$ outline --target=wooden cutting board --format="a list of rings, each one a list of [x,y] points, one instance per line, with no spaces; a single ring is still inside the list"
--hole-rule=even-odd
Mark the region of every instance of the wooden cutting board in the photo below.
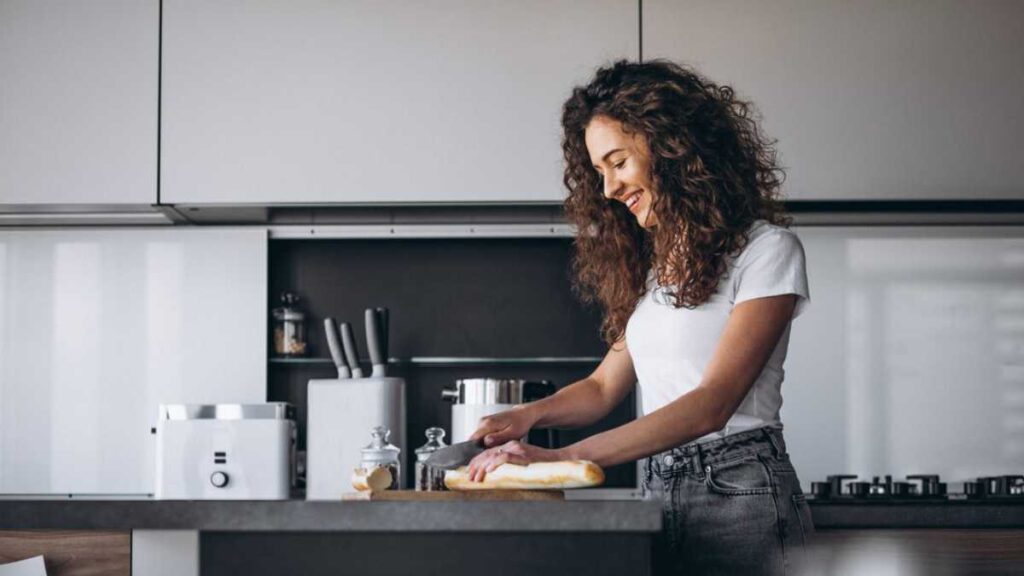
[[[460,491],[424,491],[402,490],[387,490],[375,492],[369,491],[343,493],[342,501],[561,501],[565,499],[564,490],[482,490]]]

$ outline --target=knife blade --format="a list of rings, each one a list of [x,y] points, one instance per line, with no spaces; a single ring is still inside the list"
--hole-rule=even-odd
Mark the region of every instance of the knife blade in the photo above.
[[[430,467],[441,470],[451,470],[467,464],[476,456],[486,450],[481,441],[467,441],[453,444],[435,451],[425,460],[425,464]]]

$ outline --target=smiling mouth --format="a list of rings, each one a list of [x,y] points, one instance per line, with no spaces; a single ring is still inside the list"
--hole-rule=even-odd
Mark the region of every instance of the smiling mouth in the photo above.
[[[623,202],[632,213],[638,205],[641,197],[641,192],[635,192],[623,199]]]

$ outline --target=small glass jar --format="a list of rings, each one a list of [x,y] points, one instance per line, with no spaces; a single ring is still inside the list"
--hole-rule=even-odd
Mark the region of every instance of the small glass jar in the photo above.
[[[443,440],[445,432],[442,428],[436,427],[426,429],[425,434],[428,440],[424,445],[415,450],[416,457],[415,470],[415,491],[436,491],[445,490],[444,481],[444,471],[433,469],[425,464],[426,459],[439,449],[446,446]]]
[[[284,292],[280,298],[283,305],[272,310],[273,324],[273,342],[274,352],[276,356],[293,357],[304,356],[307,351],[307,345],[305,331],[305,314],[296,306],[300,299],[294,292]]]
[[[371,431],[372,442],[361,450],[362,456],[360,467],[368,473],[375,468],[385,467],[389,470],[392,480],[388,490],[398,490],[402,485],[401,480],[400,449],[387,441],[391,431],[386,426],[376,426]]]

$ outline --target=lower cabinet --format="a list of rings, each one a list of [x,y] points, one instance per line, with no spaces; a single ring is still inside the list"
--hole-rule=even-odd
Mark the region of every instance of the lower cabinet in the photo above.
[[[899,574],[1024,574],[1024,529],[828,529],[817,531],[809,557],[808,574],[860,574],[891,573],[892,567],[899,567]]]
[[[0,571],[5,564],[38,556],[44,557],[47,576],[129,576],[131,572],[131,532],[81,531],[34,531],[0,531]]]

